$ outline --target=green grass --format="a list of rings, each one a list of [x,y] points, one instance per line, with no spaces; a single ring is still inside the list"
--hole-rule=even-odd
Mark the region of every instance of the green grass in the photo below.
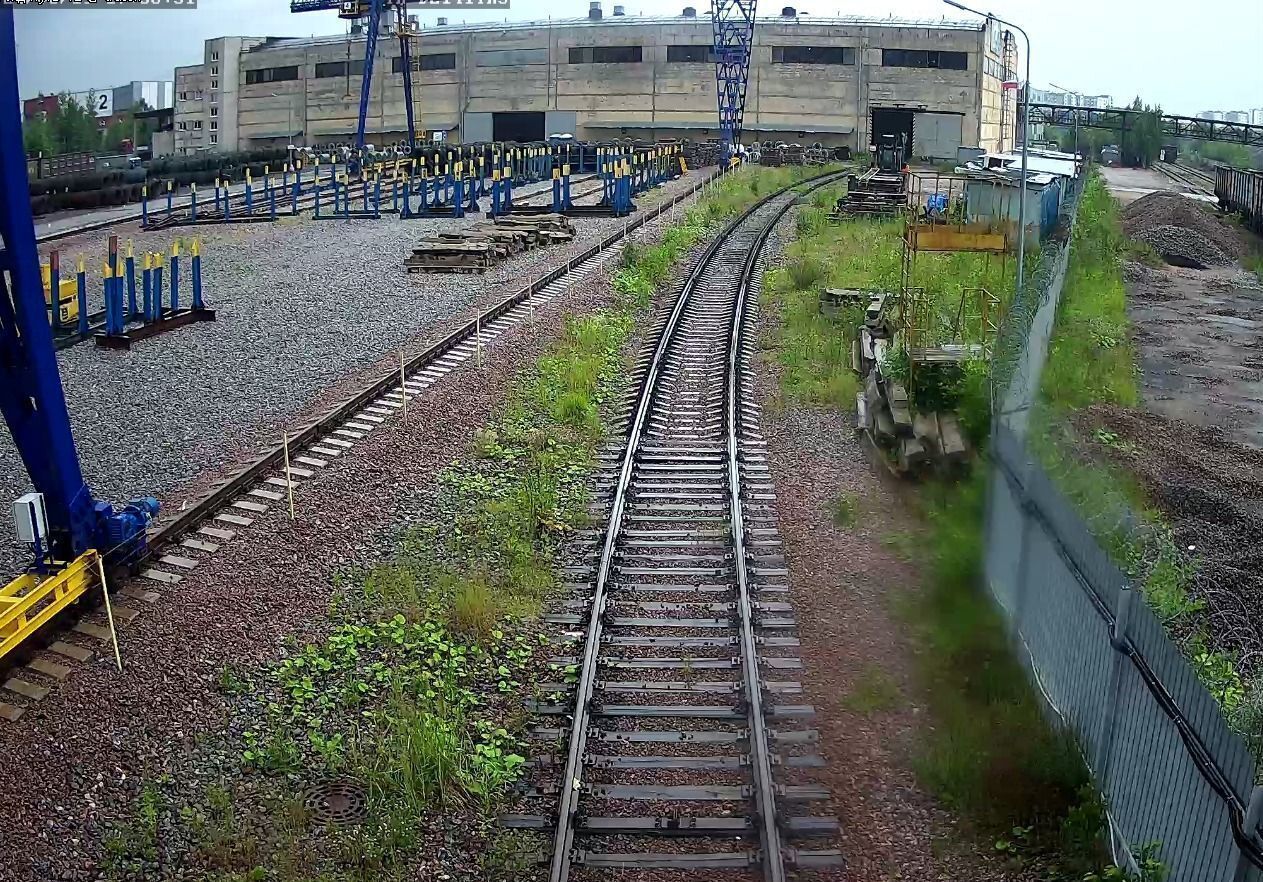
[[[1258,716],[1251,704],[1263,702],[1238,673],[1238,659],[1231,653],[1216,649],[1206,621],[1204,602],[1190,594],[1196,567],[1184,549],[1177,546],[1165,516],[1152,504],[1134,476],[1118,463],[1137,450],[1103,428],[1087,439],[1075,428],[1074,413],[1097,402],[1132,408],[1139,404],[1134,348],[1131,342],[1122,269],[1124,257],[1146,260],[1147,250],[1127,241],[1122,234],[1118,206],[1097,176],[1086,187],[1072,239],[1069,267],[1041,385],[1039,406],[1034,415],[1030,442],[1043,465],[1086,522],[1096,538],[1135,583],[1141,585],[1148,604],[1197,671],[1203,684],[1218,698],[1231,724],[1249,740]],[[1252,748],[1263,758],[1263,737]]]
[[[1135,358],[1126,311],[1126,295],[1122,272],[1122,259],[1128,245],[1122,233],[1118,207],[1099,176],[1094,176],[1085,188],[1073,234],[1066,278],[1041,387],[1043,399],[1056,410],[1073,410],[1101,401],[1131,408],[1138,403]]]
[[[916,654],[918,684],[928,703],[933,725],[925,728],[913,763],[919,778],[942,803],[964,816],[983,834],[1004,843],[1003,852],[1058,867],[1054,879],[1076,879],[1099,865],[1098,839],[1105,818],[1076,745],[1070,733],[1051,727],[1025,670],[1011,650],[1005,623],[982,588],[982,518],[985,495],[982,476],[962,484],[927,487],[927,532],[920,545],[929,582],[924,592],[909,599],[903,612],[921,650]]]
[[[868,715],[890,710],[898,706],[903,699],[901,691],[897,683],[882,669],[868,664],[857,679],[855,686],[842,700],[842,706],[853,713]]]
[[[840,529],[850,529],[855,525],[859,511],[859,505],[857,497],[851,493],[841,493],[834,501],[832,507],[832,518],[835,525]]]
[[[798,240],[787,249],[784,260],[764,275],[763,298],[780,316],[780,326],[763,345],[773,351],[781,367],[781,397],[785,403],[831,407],[846,411],[853,409],[859,382],[851,366],[851,344],[863,319],[861,309],[822,310],[819,294],[826,288],[898,291],[902,283],[902,222],[897,220],[826,222],[822,206],[814,204],[800,208],[797,220]],[[1014,261],[977,254],[926,254],[918,258],[913,279],[933,304],[927,312],[935,341],[983,339],[980,319],[967,307],[958,334],[950,331],[962,311],[962,297],[969,305],[968,289],[985,288],[1006,304],[1011,299],[1015,273]],[[976,445],[985,440],[991,411],[986,364],[980,364],[919,371],[910,391],[916,403],[926,409],[954,408],[960,410],[964,429]],[[837,199],[837,191],[826,187],[825,205]]]
[[[1259,280],[1263,283],[1263,250],[1246,256],[1243,262],[1246,269],[1255,273]]]

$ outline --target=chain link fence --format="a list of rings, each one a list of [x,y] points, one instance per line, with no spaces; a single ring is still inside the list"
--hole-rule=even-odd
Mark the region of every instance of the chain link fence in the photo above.
[[[1060,230],[1042,249],[1037,267],[999,330],[993,358],[993,423],[985,541],[985,571],[989,590],[1003,612],[1035,682],[1051,710],[1074,731],[1107,804],[1111,823],[1111,845],[1121,866],[1134,865],[1133,855],[1148,843],[1157,843],[1171,882],[1263,882],[1263,787],[1255,786],[1256,768],[1249,750],[1229,728],[1219,706],[1158,620],[1030,451],[1027,438],[1069,259],[1070,239],[1082,190],[1082,180],[1070,183],[1063,200]]]

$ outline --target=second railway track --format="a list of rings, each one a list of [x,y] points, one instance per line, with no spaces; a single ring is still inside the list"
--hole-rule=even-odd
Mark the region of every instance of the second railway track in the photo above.
[[[810,769],[823,764],[813,750],[812,707],[800,703],[798,644],[769,474],[750,383],[754,343],[750,337],[766,240],[800,195],[792,188],[767,197],[730,224],[703,254],[637,367],[624,435],[602,453],[600,510],[606,522],[572,572],[576,599],[552,621],[573,628],[573,654],[555,659],[561,669],[577,671],[575,682],[546,685],[562,699],[539,710],[569,717],[568,724],[535,732],[538,739],[555,743],[559,752],[537,758],[551,781],[532,792],[541,801],[557,800],[555,813],[506,817],[506,823],[552,832],[549,882],[606,877],[611,870],[701,872],[706,879],[739,878],[779,882],[796,870],[837,866],[837,820],[827,812],[828,791],[811,782]],[[830,174],[806,186],[821,187],[837,177]]]

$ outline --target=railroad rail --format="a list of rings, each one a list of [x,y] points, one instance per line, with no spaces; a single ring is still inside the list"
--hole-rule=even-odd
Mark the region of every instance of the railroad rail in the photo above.
[[[1195,168],[1180,163],[1170,162],[1155,162],[1154,167],[1159,171],[1178,183],[1182,183],[1197,192],[1209,195],[1214,195],[1215,181],[1214,176]]]
[[[840,865],[838,850],[789,846],[783,839],[820,846],[837,834],[837,818],[789,805],[821,806],[829,791],[801,779],[822,760],[810,750],[817,733],[802,726],[814,709],[785,701],[802,693],[801,683],[776,676],[801,667],[764,449],[748,383],[754,347],[749,325],[756,308],[763,248],[774,227],[799,198],[794,187],[766,197],[731,223],[701,256],[636,369],[623,437],[603,450],[598,485],[604,487],[605,530],[588,544],[569,611],[549,617],[558,624],[582,627],[582,655],[553,660],[578,675],[575,684],[547,684],[543,691],[566,696],[564,701],[536,706],[541,713],[571,715],[569,729],[538,729],[534,736],[568,746],[566,758],[540,757],[540,765],[561,770],[558,786],[536,788],[533,797],[558,799],[556,814],[505,817],[506,825],[553,831],[549,882],[567,882],[574,872],[600,874],[612,869],[757,872],[768,882],[783,882],[788,870]],[[831,172],[805,185],[813,190],[842,177]],[[648,838],[656,852],[637,847]]]
[[[149,552],[137,579],[124,579],[125,574],[112,574],[112,581],[122,582],[121,595],[147,603],[159,601],[161,590],[173,588],[193,569],[274,505],[281,503],[291,486],[298,496],[304,484],[335,464],[363,438],[404,407],[404,400],[418,395],[463,363],[481,358],[482,349],[514,325],[530,320],[536,311],[614,256],[614,245],[643,226],[693,199],[723,174],[717,170],[683,192],[629,218],[606,237],[507,296],[404,363],[403,374],[396,368],[288,435],[289,470],[285,469],[286,446],[280,439],[226,477],[183,510],[162,517],[149,536]],[[106,639],[100,628],[84,627],[69,610],[70,621],[50,621],[46,630],[72,629],[91,639]],[[15,650],[0,666],[0,671],[12,668],[24,650]],[[16,706],[0,701],[0,718]]]

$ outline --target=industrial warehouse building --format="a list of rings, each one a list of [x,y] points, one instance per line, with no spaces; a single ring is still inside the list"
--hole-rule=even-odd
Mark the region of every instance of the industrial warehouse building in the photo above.
[[[620,6],[604,18],[595,2],[588,18],[564,21],[454,25],[421,28],[414,40],[414,108],[418,131],[464,143],[489,140],[538,140],[558,132],[594,140],[617,138],[718,138],[711,21],[687,7],[679,17],[624,17]],[[745,139],[866,147],[878,133],[907,133],[914,157],[955,159],[959,145],[999,150],[1012,145],[1014,92],[1004,90],[1004,39],[995,24],[942,21],[916,22],[888,19],[819,19],[786,9],[780,17],[757,21],[744,125]],[[202,64],[177,68],[173,153],[240,150],[293,143],[314,146],[352,141],[356,129],[365,37],[354,32],[347,36],[299,39],[224,37],[206,41]],[[384,32],[378,44],[367,124],[370,143],[381,145],[407,137],[398,40]]]

